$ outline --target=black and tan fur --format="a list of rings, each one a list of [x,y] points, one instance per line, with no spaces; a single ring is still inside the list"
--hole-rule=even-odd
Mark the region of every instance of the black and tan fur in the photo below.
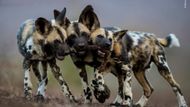
[[[70,49],[71,54],[70,55],[76,67],[79,72],[83,86],[85,101],[84,103],[88,103],[92,102],[92,93],[90,87],[88,83],[87,75],[85,67],[85,65],[88,65],[95,68],[93,69],[95,69],[101,66],[101,64],[104,60],[104,53],[97,50],[100,47],[96,47],[97,45],[98,44],[92,44],[96,42],[92,41],[95,39],[92,37],[100,35],[99,36],[101,40],[102,39],[101,35],[102,36],[106,37],[102,43],[98,45],[100,45],[104,48],[102,51],[105,51],[103,50],[106,49],[110,50],[112,43],[109,43],[113,41],[110,39],[113,39],[112,32],[108,32],[108,31],[102,28],[100,28],[100,24],[97,16],[94,12],[93,7],[89,5],[85,7],[85,8],[80,14],[78,22],[71,22],[68,20],[67,20],[69,23],[66,30],[67,32],[68,37],[66,41]],[[108,89],[106,93],[105,92],[103,98],[99,99],[99,101],[103,103],[109,96],[110,92]]]
[[[127,92],[131,93],[131,97],[132,99],[131,86],[129,85],[123,86],[122,85],[126,84],[124,79],[126,78],[130,79],[132,70],[136,78],[140,84],[143,88],[144,92],[144,94],[141,98],[136,104],[136,106],[140,107],[144,107],[146,104],[153,91],[152,87],[148,81],[145,75],[145,71],[147,71],[150,67],[151,63],[155,63],[157,67],[159,72],[170,85],[173,89],[173,90],[177,97],[178,101],[179,107],[187,107],[187,106],[180,88],[178,84],[174,79],[166,60],[166,58],[164,48],[165,47],[179,46],[179,44],[178,40],[175,36],[174,34],[170,34],[169,36],[164,39],[160,38],[158,38],[153,34],[149,33],[132,31],[128,31],[120,40],[118,40],[114,43],[113,56],[107,61],[107,65],[105,70],[103,72],[107,71],[112,73],[117,76],[119,84],[119,90],[123,90],[123,93],[119,91],[118,95],[115,102],[113,103],[126,104],[122,102],[125,101],[125,91],[124,91],[126,87],[128,88],[126,92]],[[114,62],[122,67],[123,65],[127,65],[123,67],[126,68],[126,72],[121,72],[120,74],[120,70],[115,67],[117,72],[113,72],[113,66],[114,65],[110,66],[110,63],[114,63]],[[130,83],[130,81],[125,81],[128,82]]]
[[[75,101],[75,100],[69,89],[69,88],[62,75],[59,68],[56,63],[56,59],[63,60],[66,54],[67,55],[69,51],[69,50],[67,45],[65,41],[67,37],[67,34],[64,28],[65,28],[66,24],[65,17],[66,9],[64,8],[60,15],[54,14],[55,18],[55,20],[49,21],[44,18],[39,18],[35,20],[30,19],[24,22],[24,23],[20,28],[17,35],[17,39],[18,47],[20,52],[24,58],[23,64],[24,74],[24,92],[25,96],[28,100],[32,98],[32,84],[30,78],[30,72],[31,68],[32,68],[35,75],[38,79],[39,81],[39,86],[37,92],[37,100],[43,100],[45,95],[46,86],[48,82],[47,73],[47,64],[49,64],[53,74],[61,86],[63,92],[65,96],[67,96],[71,101]],[[43,72],[40,73],[38,66],[41,61]]]

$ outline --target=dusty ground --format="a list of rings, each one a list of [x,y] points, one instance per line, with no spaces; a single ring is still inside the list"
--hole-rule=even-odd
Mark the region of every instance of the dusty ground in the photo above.
[[[84,107],[109,107],[109,102],[111,101],[107,101],[107,103],[103,104],[97,103],[96,101],[89,105],[76,104],[72,104],[67,101],[63,98],[63,96],[56,96],[47,97],[45,101],[43,102],[36,102],[36,100],[34,99],[30,101],[24,99],[23,95],[19,92],[16,91],[18,90],[14,90],[14,92],[8,89],[2,88],[0,88],[0,107],[54,107],[52,106],[57,107],[75,107],[79,106]],[[158,101],[159,98],[153,98],[153,100],[145,107],[177,107],[177,102],[174,100],[168,100],[171,98],[168,96],[164,96],[163,98]],[[166,102],[167,100],[169,101],[168,103],[164,102],[163,104],[164,99]],[[188,104],[190,104],[189,102]]]

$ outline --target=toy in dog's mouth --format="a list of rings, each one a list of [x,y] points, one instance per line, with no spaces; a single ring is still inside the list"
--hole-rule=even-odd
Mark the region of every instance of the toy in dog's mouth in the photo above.
[[[85,50],[81,50],[77,52],[79,55],[83,55],[87,52]]]
[[[100,50],[98,50],[98,56],[103,57],[105,57],[106,53]]]
[[[107,56],[110,51],[111,50],[107,50],[105,49],[101,48],[97,50],[97,52],[98,56],[103,58],[107,57]]]

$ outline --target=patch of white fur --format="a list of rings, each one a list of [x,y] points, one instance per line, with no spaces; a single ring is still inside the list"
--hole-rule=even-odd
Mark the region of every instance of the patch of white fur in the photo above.
[[[38,91],[37,92],[39,93],[36,93],[44,96],[45,96],[45,91],[46,85],[45,87],[45,82],[47,78],[43,80],[39,83]]]
[[[143,38],[145,34],[149,35],[153,35],[155,34],[145,32],[135,31],[128,31],[127,34],[132,38],[133,42],[133,46],[139,45],[138,44],[139,38],[140,40],[142,36]]]
[[[26,69],[28,70],[25,70],[24,75],[24,84],[27,83],[28,84],[26,88],[25,84],[24,86],[25,89],[28,87],[32,88],[32,84],[30,78],[30,69]],[[26,78],[28,79],[25,79]]]
[[[30,52],[32,55],[32,50],[34,49],[32,49],[34,44],[33,41],[33,37],[32,37],[28,38],[28,40],[26,42],[27,53],[28,52]],[[31,49],[28,48],[31,47]]]
[[[118,94],[113,102],[113,104],[118,103],[120,103],[121,104],[123,100],[122,99],[120,95]]]
[[[21,26],[19,30],[17,35],[19,36],[23,36],[20,38],[22,38],[21,43],[21,45],[25,43],[26,39],[30,36],[31,36],[34,31],[34,21],[35,20],[29,19],[25,21]]]
[[[125,105],[131,106],[132,103],[130,102],[132,102],[131,99],[126,99],[128,100],[124,100],[122,104]]]
[[[121,28],[114,26],[112,27],[105,27],[103,28],[109,31],[116,32],[121,31]]]
[[[163,59],[163,56],[162,55],[160,55],[158,57],[159,58],[159,63],[163,64],[164,66],[166,66],[168,69],[170,69],[167,62],[165,60],[162,60]],[[169,70],[170,71],[170,70]]]
[[[132,91],[131,86],[129,82],[131,81],[131,76],[129,77],[127,76],[124,82],[124,84],[123,89],[125,90],[123,90],[125,95],[130,96],[132,99]]]
[[[63,84],[61,87],[64,95],[68,97],[70,94],[67,86]]]
[[[100,83],[104,84],[105,82],[103,78],[103,74],[102,74],[98,72],[100,70],[96,70],[95,72],[96,78],[95,76],[95,81],[96,79],[98,83]],[[99,84],[98,85],[98,90],[100,91],[104,91],[104,86]],[[101,79],[98,79],[98,77],[101,77]]]
[[[179,106],[180,107],[188,107],[184,98],[184,96],[182,96],[179,92],[175,93],[177,94],[177,98]],[[175,90],[177,90],[175,86],[174,89]]]
[[[131,105],[131,101],[132,97],[132,89],[130,84],[131,78],[131,72],[127,72],[126,77],[125,81],[124,79],[123,91],[125,96],[130,96],[131,98],[131,99],[128,99],[123,101],[123,105]]]
[[[169,34],[169,36],[171,39],[171,45],[170,43],[169,47],[174,47],[172,46],[179,47],[180,47],[180,44],[178,39],[175,34]]]
[[[108,31],[108,39],[112,39],[112,43],[110,51],[113,51],[113,47],[114,43],[113,38],[113,33],[110,31]]]
[[[59,76],[59,80],[64,81],[63,77],[61,76]]]
[[[148,100],[148,98],[147,97],[143,95],[136,104],[138,104],[142,107],[143,107],[147,104]]]

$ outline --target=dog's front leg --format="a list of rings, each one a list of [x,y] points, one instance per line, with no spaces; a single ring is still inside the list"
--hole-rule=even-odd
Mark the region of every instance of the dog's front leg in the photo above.
[[[85,66],[83,66],[79,68],[77,66],[77,71],[78,69],[80,77],[83,87],[83,88],[85,99],[84,103],[91,103],[92,101],[92,93],[88,83],[88,79],[86,71]]]
[[[95,69],[94,78],[94,80],[92,80],[92,84],[91,85],[93,88],[94,95],[97,100],[101,103],[104,103],[106,99],[108,99],[110,96],[110,91],[108,87],[104,84],[104,80],[102,72],[101,72],[97,69]]]
[[[123,101],[123,105],[126,105],[130,107],[132,106],[132,91],[131,84],[132,70],[127,66],[129,65],[122,65],[123,79],[124,80],[123,83],[123,94],[124,92]]]
[[[49,64],[51,68],[52,72],[56,79],[59,83],[60,84],[64,95],[69,98],[72,103],[73,101],[76,102],[75,98],[74,97],[69,89],[69,88],[66,82],[63,77],[63,76],[60,71],[60,69],[56,64],[56,59],[53,59],[49,61]]]
[[[112,103],[111,105],[119,106],[122,105],[123,99],[123,82],[124,84],[123,79],[123,75],[117,75],[118,83],[118,87],[119,85],[118,89],[118,93],[115,99]]]
[[[25,97],[27,100],[31,100],[32,96],[32,84],[30,78],[30,73],[31,61],[30,60],[25,58],[23,62],[24,76],[24,91]]]

